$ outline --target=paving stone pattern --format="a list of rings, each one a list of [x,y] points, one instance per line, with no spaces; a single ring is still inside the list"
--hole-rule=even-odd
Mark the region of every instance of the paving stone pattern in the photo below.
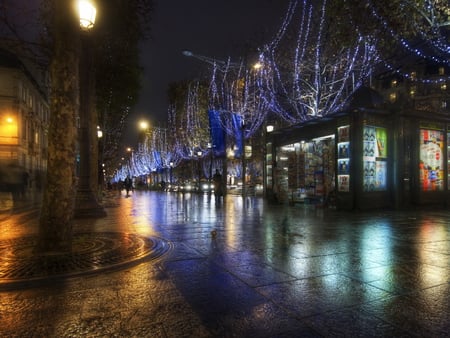
[[[27,279],[27,266],[22,273],[13,272],[17,265],[24,267],[26,263],[12,260],[11,256],[24,257],[30,240],[36,236],[36,217],[28,217],[26,212],[12,213],[2,223],[0,232],[0,336],[5,337],[448,337],[450,329],[450,213],[446,210],[423,210],[356,212],[342,212],[306,206],[269,205],[258,197],[244,198],[229,195],[223,204],[216,205],[212,196],[137,191],[129,198],[115,193],[106,204],[107,218],[77,220],[74,229],[76,234],[83,234],[89,239],[78,249],[94,267],[99,257],[120,257],[126,264],[110,264],[115,268],[94,270],[58,261],[57,278],[39,276],[39,283],[7,284],[11,273],[17,279]],[[128,234],[128,242],[123,240],[123,234]],[[150,254],[154,248],[155,258]]]

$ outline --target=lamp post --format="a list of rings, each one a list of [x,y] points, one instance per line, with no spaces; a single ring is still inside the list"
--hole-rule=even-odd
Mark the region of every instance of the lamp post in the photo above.
[[[246,194],[246,158],[245,160],[246,152],[245,132],[245,121],[243,117],[242,118],[241,123],[241,127],[242,147],[242,197],[245,198]]]
[[[103,152],[104,151],[103,146],[102,137],[103,139],[103,132],[100,127],[101,126],[97,126],[97,131],[98,151],[98,182],[99,186],[104,186],[105,177],[104,173]]]
[[[98,186],[98,179],[94,180],[93,177],[97,178],[98,164],[97,166],[98,153],[97,132],[96,128],[97,124],[97,119],[93,103],[95,92],[95,87],[93,51],[92,39],[90,33],[95,24],[96,10],[90,1],[84,0],[78,0],[78,6],[80,18],[81,38],[81,52],[79,68],[79,80],[80,85],[79,100],[80,104],[79,119],[80,123],[79,130],[79,177],[78,186],[75,204],[75,217],[102,217],[106,215],[105,211],[98,202],[97,194],[94,192]]]
[[[201,188],[200,184],[201,176],[201,161],[202,151],[198,151],[197,153],[198,161],[198,186],[199,192]]]
[[[213,151],[212,144],[210,141],[207,146],[207,147],[209,150],[210,159],[209,166],[209,172],[208,187],[208,191],[211,192],[212,176],[213,157]]]
[[[263,176],[264,182],[263,181],[264,196],[272,201],[274,197],[274,171],[273,164],[274,164],[272,156],[273,156],[272,143],[268,136],[272,133],[274,129],[274,125],[266,125],[266,129],[264,145],[264,174]]]

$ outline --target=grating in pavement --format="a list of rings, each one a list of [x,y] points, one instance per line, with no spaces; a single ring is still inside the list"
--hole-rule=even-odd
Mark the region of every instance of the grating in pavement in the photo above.
[[[37,237],[26,237],[0,241],[0,287],[33,282],[64,277],[70,277],[114,269],[137,264],[143,260],[157,259],[170,250],[172,244],[158,237],[146,237],[128,233],[110,232],[92,232],[90,233],[75,233],[73,238],[72,253],[49,255],[40,255],[32,252],[37,242]]]

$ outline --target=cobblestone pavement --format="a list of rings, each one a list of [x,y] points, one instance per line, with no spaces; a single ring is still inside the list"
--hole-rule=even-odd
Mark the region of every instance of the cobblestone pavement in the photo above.
[[[105,205],[108,216],[100,219],[81,219],[75,221],[74,232],[77,236],[85,236],[74,249],[75,255],[57,262],[57,268],[49,269],[38,264],[30,249],[36,236],[38,213],[33,209],[24,208],[8,213],[3,209],[0,218],[0,336],[5,337],[336,337],[446,337],[450,331],[450,212],[445,210],[382,211],[349,213],[306,206],[269,206],[261,198],[230,196],[219,206],[209,195],[198,195],[136,191],[128,198],[118,193],[108,199]]]

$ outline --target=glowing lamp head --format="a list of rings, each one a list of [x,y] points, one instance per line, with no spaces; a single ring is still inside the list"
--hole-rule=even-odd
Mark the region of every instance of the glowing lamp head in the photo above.
[[[142,130],[147,130],[149,127],[149,123],[147,121],[143,120],[139,122],[139,128]]]
[[[84,30],[88,30],[92,29],[95,23],[96,13],[96,9],[92,3],[90,1],[86,0],[79,0],[78,2],[78,6],[80,22],[80,27]]]
[[[261,69],[262,67],[262,63],[258,62],[256,62],[253,66],[254,69],[257,70]]]

